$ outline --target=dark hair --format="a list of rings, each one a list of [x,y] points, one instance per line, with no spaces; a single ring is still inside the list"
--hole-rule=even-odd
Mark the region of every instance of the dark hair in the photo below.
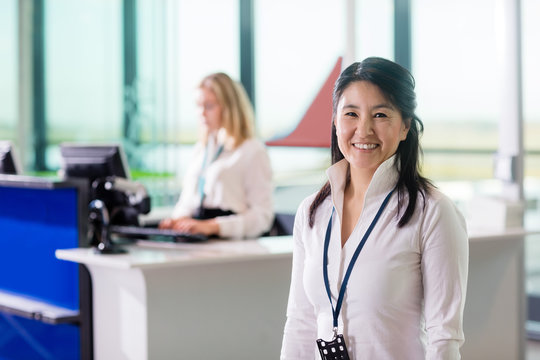
[[[333,164],[344,158],[338,146],[335,124],[336,110],[340,99],[344,91],[350,84],[360,81],[367,81],[377,86],[391,103],[398,108],[404,121],[410,122],[407,138],[399,143],[396,153],[395,164],[399,174],[396,187],[398,195],[398,209],[401,209],[407,191],[408,195],[408,203],[405,210],[398,223],[399,228],[403,226],[411,219],[415,209],[419,191],[424,199],[432,184],[428,179],[420,175],[420,157],[422,153],[419,138],[424,129],[422,121],[415,115],[416,101],[416,95],[414,91],[415,84],[414,79],[408,70],[393,62],[382,58],[371,57],[359,62],[353,63],[342,72],[335,84],[333,94],[333,113],[331,143],[331,159]],[[319,191],[310,207],[309,214],[309,225],[313,227],[316,211],[319,206],[332,192],[328,181]]]

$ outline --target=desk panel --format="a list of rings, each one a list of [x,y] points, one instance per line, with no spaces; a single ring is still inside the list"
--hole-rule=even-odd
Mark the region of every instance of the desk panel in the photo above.
[[[0,175],[0,359],[93,359],[91,312],[91,290],[89,274],[83,266],[58,260],[55,256],[56,249],[75,248],[86,244],[87,200],[87,182],[56,180],[34,177]]]
[[[77,189],[73,188],[55,189],[47,189],[0,187],[0,289],[16,294],[25,296],[76,311],[79,307],[78,268],[76,264],[66,263],[55,258],[55,250],[59,248],[71,248],[79,246],[78,204]]]

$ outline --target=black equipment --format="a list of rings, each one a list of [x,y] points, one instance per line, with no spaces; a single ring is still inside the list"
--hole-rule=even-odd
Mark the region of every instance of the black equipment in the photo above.
[[[121,145],[96,145],[62,144],[60,148],[62,159],[62,167],[61,172],[64,178],[82,178],[88,180],[89,204],[89,237],[91,245],[97,246],[97,251],[110,254],[120,252],[118,248],[114,246],[110,238],[110,226],[114,225],[131,226],[139,226],[138,215],[150,213],[151,202],[145,187],[140,183],[129,180],[129,170]]]
[[[21,174],[21,170],[18,161],[13,144],[9,141],[0,141],[0,174],[4,174],[15,175]]]

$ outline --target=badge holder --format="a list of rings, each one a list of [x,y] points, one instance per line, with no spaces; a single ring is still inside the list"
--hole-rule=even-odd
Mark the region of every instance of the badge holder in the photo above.
[[[316,340],[320,355],[322,360],[350,360],[344,338],[342,334],[337,334],[337,329],[334,329],[334,336],[333,340],[328,342],[321,339]]]

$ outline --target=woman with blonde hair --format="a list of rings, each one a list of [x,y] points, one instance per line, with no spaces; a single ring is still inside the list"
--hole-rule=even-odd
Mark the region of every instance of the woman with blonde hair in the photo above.
[[[234,81],[225,73],[213,73],[202,79],[197,90],[197,104],[201,126],[201,136],[194,149],[192,161],[187,170],[183,183],[182,191],[171,217],[162,221],[160,227],[179,231],[224,237],[257,237],[269,229],[273,220],[272,173],[269,159],[264,144],[254,137],[254,118],[252,106],[241,84]]]

